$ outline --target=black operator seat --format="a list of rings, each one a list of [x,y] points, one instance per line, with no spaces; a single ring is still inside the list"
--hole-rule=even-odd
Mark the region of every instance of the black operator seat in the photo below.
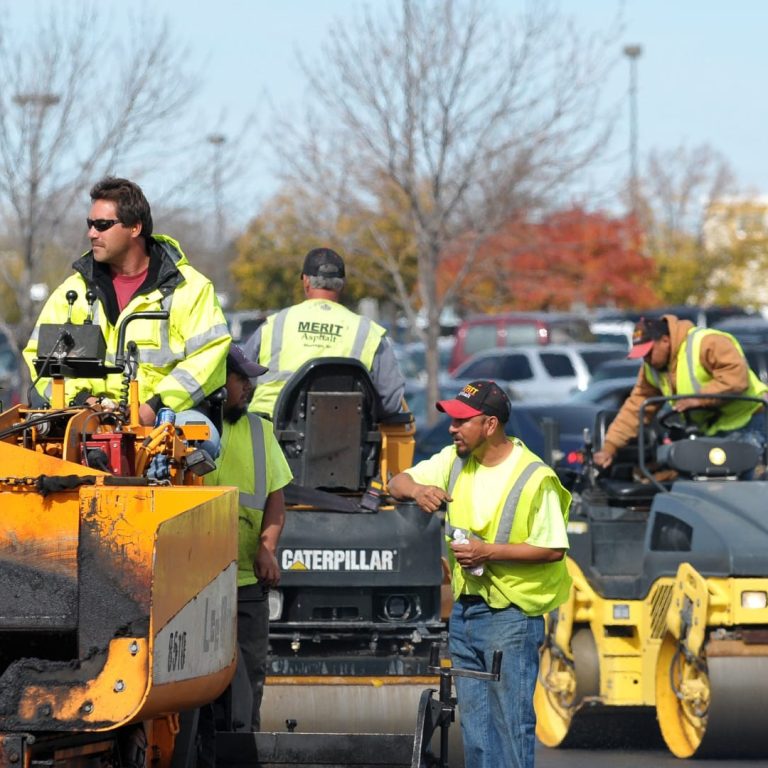
[[[378,471],[382,440],[378,425],[380,418],[380,400],[367,370],[358,360],[340,357],[326,357],[308,361],[297,370],[285,385],[277,399],[273,418],[275,433],[294,475],[294,484],[302,487],[334,491],[362,492]]]

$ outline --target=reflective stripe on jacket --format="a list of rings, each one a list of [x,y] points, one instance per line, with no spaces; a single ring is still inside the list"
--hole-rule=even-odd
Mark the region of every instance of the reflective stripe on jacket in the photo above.
[[[40,323],[65,324],[70,316],[70,306],[66,299],[66,292],[75,291],[77,298],[71,309],[71,322],[77,326],[89,318],[89,307],[84,296],[89,289],[96,293],[92,321],[100,326],[105,337],[108,363],[114,363],[117,350],[118,328],[121,321],[134,312],[166,310],[171,314],[167,320],[133,320],[126,328],[126,341],[136,342],[139,359],[137,375],[140,402],[145,402],[157,394],[164,405],[178,411],[193,407],[226,383],[225,360],[231,338],[212,283],[189,264],[178,243],[168,236],[154,235],[150,250],[151,258],[160,260],[152,271],[158,275],[154,285],[142,286],[115,320],[110,321],[106,307],[108,299],[96,278],[96,269],[91,252],[75,263],[76,273],[67,278],[52,294],[44,306],[24,353],[34,379],[33,359],[37,356],[37,342]],[[122,374],[111,374],[105,379],[67,379],[65,383],[67,401],[83,389],[95,395],[104,394],[118,401],[123,381]],[[42,378],[36,386],[37,393],[50,400],[51,383],[49,378]]]
[[[446,535],[452,538],[454,529],[459,528],[487,542],[502,544],[526,542],[530,534],[534,501],[544,481],[548,479],[560,498],[562,513],[567,524],[571,494],[562,487],[554,471],[519,441],[515,441],[516,449],[524,452],[508,478],[506,496],[502,499],[489,499],[487,503],[496,505],[491,525],[481,532],[473,525],[472,506],[472,478],[462,473],[466,462],[457,457],[452,465],[448,493],[454,501],[449,503],[446,518]],[[529,615],[541,615],[559,605],[567,596],[570,583],[564,558],[559,561],[548,563],[516,562],[485,562],[483,575],[478,577],[468,575],[457,562],[453,563],[452,586],[455,599],[467,592],[480,595],[492,608],[506,608],[512,603]]]
[[[743,357],[743,352],[737,340],[730,334],[712,329],[692,327],[687,334],[677,353],[676,378],[676,391],[673,391],[669,375],[658,371],[648,364],[644,364],[645,376],[663,395],[692,395],[706,398],[705,387],[714,377],[701,363],[701,343],[707,335],[719,335],[728,339],[736,348]],[[718,407],[713,417],[701,412],[692,414],[692,418],[699,423],[706,434],[711,435],[719,432],[740,429],[748,423],[760,404],[747,401],[722,402]],[[744,392],[736,393],[751,397],[761,397],[768,391],[768,387],[749,369],[749,386]]]

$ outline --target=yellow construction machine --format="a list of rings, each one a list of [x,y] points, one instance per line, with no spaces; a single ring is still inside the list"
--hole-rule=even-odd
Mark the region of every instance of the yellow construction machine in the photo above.
[[[645,426],[644,409],[672,398],[651,398],[641,409],[641,428],[637,446],[622,450],[608,473],[590,479],[577,495],[570,521],[571,549],[567,565],[574,581],[569,600],[550,616],[535,697],[538,738],[548,746],[604,744],[662,740],[676,756],[768,756],[768,710],[762,706],[768,671],[768,482],[752,477],[766,468],[766,457],[754,443],[742,439],[702,436],[697,422],[679,423],[680,416],[670,410],[658,420],[655,434]],[[598,438],[605,434],[605,414],[597,428]]]
[[[0,638],[0,767],[27,768],[34,766],[171,766],[180,713],[212,700],[229,685],[236,659],[237,490],[202,486],[200,475],[211,460],[197,445],[209,436],[204,423],[176,427],[171,419],[152,427],[139,426],[135,350],[123,328],[116,362],[107,364],[99,326],[66,324],[41,328],[37,374],[53,378],[49,407],[16,406],[0,414]],[[125,374],[125,388],[120,403],[76,407],[65,402],[65,379],[70,376],[100,377],[119,370]],[[161,456],[165,479],[150,479]]]
[[[212,461],[201,446],[210,435],[205,422],[179,424],[160,415],[154,428],[139,425],[137,354],[126,330],[132,319],[157,319],[163,313],[136,313],[120,329],[116,359],[109,362],[97,325],[42,326],[38,340],[37,375],[53,378],[49,404],[40,408],[17,406],[0,414],[0,492],[3,518],[0,545],[0,768],[102,768],[193,768],[201,756],[195,744],[195,708],[212,701],[230,684],[236,661],[237,490],[202,486],[201,477]],[[372,403],[376,396],[366,371],[354,362],[334,359],[310,365],[284,393],[274,427],[297,480],[286,492],[288,514],[279,554],[284,577],[270,598],[273,609],[268,683],[262,708],[263,733],[225,731],[214,736],[217,766],[326,765],[447,766],[448,729],[456,716],[449,671],[438,659],[446,637],[445,571],[441,564],[442,532],[440,520],[409,505],[386,502],[386,477],[411,464],[414,429],[409,415],[380,425]],[[120,371],[125,375],[121,400],[90,406],[66,403],[65,382],[68,377],[95,379]],[[457,727],[450,765],[463,765]]]

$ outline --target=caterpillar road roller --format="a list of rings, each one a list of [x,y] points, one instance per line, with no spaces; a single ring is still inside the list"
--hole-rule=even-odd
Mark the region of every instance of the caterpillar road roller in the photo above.
[[[53,378],[50,405],[37,409],[19,405],[0,414],[0,585],[0,765],[15,768],[38,766],[171,766],[179,723],[178,713],[212,700],[227,687],[235,668],[236,650],[237,490],[202,486],[200,476],[212,460],[199,446],[210,434],[203,423],[176,427],[170,419],[154,427],[139,426],[136,352],[125,321],[115,363],[105,363],[105,343],[97,324],[41,326],[36,373]],[[123,371],[126,383],[120,402],[90,407],[65,403],[65,378],[71,376],[97,378]],[[131,318],[160,318],[164,313],[138,313]]]
[[[440,687],[438,669],[430,658],[431,647],[445,647],[450,604],[441,520],[410,503],[395,504],[386,496],[386,478],[412,465],[414,424],[409,412],[382,420],[377,414],[378,398],[367,371],[358,361],[342,358],[326,358],[307,362],[284,387],[275,408],[274,429],[295,478],[286,490],[286,520],[277,553],[282,573],[279,588],[270,593],[270,649],[261,718],[262,734],[257,734],[255,748],[263,753],[292,754],[295,765],[310,764],[328,741],[347,750],[346,765],[412,765],[427,765],[429,743],[414,748],[414,738],[424,741],[424,718],[431,705],[420,703],[425,689],[437,693]],[[249,754],[236,734],[222,737],[217,751],[230,759]],[[451,766],[463,765],[459,728],[451,728]],[[438,732],[433,721],[428,733]]]
[[[637,446],[622,449],[608,472],[598,475],[591,466],[571,512],[569,570],[574,582],[568,601],[549,617],[535,697],[538,739],[550,747],[620,743],[628,733],[644,741],[661,737],[675,756],[768,756],[768,710],[761,704],[768,679],[768,483],[763,479],[766,457],[750,442],[701,435],[699,428],[705,416],[679,423],[680,415],[661,409],[655,430],[645,426],[646,408],[658,408],[670,398],[652,398],[643,405]],[[595,431],[599,442],[608,419],[603,415]]]

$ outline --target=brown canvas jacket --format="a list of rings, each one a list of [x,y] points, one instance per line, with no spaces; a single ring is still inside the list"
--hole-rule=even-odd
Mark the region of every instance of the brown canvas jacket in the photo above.
[[[730,338],[719,334],[708,334],[702,340],[700,350],[700,363],[714,377],[702,388],[702,392],[715,394],[728,393],[741,394],[749,387],[749,369],[745,358]],[[637,435],[639,424],[639,409],[645,399],[663,394],[658,388],[645,378],[645,365],[641,365],[636,384],[606,433],[603,450],[613,455]],[[690,321],[678,319],[675,315],[665,315],[669,325],[671,345],[669,367],[669,373],[673,394],[690,394],[676,392],[676,373],[678,352],[693,325]],[[645,412],[650,416],[659,408],[648,407]],[[718,401],[714,400],[709,402],[716,405]]]

